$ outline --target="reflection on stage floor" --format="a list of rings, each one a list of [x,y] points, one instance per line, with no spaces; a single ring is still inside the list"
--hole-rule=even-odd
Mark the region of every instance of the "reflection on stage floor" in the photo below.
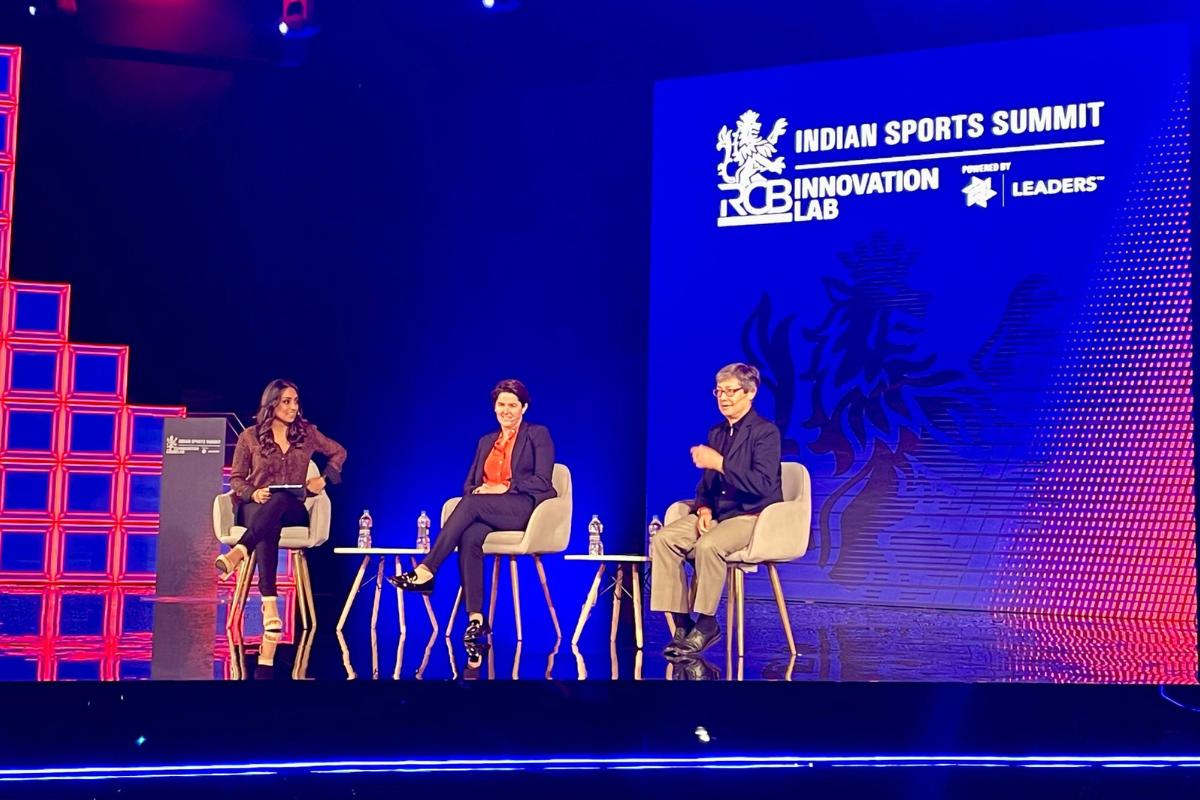
[[[798,653],[789,653],[773,600],[748,599],[744,658],[722,640],[697,659],[672,663],[660,655],[669,635],[661,614],[646,614],[644,650],[635,649],[629,624],[612,643],[605,625],[592,625],[575,647],[568,640],[554,641],[553,628],[526,619],[524,641],[517,643],[511,619],[497,615],[492,645],[472,655],[462,645],[462,618],[450,636],[424,614],[413,614],[402,637],[395,619],[382,615],[373,629],[365,613],[351,617],[342,632],[333,626],[335,597],[326,597],[317,628],[305,630],[291,613],[281,634],[264,637],[254,603],[247,609],[242,632],[225,626],[225,603],[218,604],[214,631],[212,606],[179,598],[155,598],[149,588],[133,592],[117,587],[27,590],[0,586],[0,680],[135,680],[161,677],[226,680],[710,680],[1121,683],[1195,683],[1197,634],[1193,624],[1151,625],[1136,621],[1103,621],[1007,614],[794,602],[789,608]]]

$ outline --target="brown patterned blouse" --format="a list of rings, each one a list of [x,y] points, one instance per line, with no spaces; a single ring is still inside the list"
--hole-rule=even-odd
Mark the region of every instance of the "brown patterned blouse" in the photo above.
[[[230,483],[236,502],[251,502],[254,490],[271,485],[301,485],[306,482],[308,465],[314,452],[327,456],[328,462],[322,474],[329,483],[341,483],[341,470],[347,455],[345,448],[319,431],[315,425],[306,422],[306,435],[303,441],[292,445],[285,454],[275,444],[264,450],[253,426],[243,431],[237,441],[233,461]]]

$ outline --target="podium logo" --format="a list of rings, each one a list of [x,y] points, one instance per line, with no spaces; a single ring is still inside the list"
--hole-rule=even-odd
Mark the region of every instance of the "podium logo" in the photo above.
[[[717,168],[719,179],[718,187],[722,192],[732,194],[721,200],[718,226],[789,222],[793,220],[792,183],[785,179],[767,179],[764,174],[781,175],[785,167],[784,157],[776,155],[779,139],[786,133],[787,118],[776,119],[768,135],[763,137],[759,112],[747,110],[738,119],[733,130],[723,125],[717,135],[716,149],[724,154]]]
[[[186,451],[180,446],[178,437],[172,435],[166,436],[165,449],[165,455],[173,455],[182,454]]]

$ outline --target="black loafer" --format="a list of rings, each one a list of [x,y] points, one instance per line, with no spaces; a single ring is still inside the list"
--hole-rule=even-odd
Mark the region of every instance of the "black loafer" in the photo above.
[[[694,627],[689,631],[676,651],[676,658],[693,658],[717,642],[722,638],[722,633],[718,625],[711,634],[704,634],[698,627]]]
[[[674,634],[671,640],[666,646],[663,651],[663,655],[667,657],[676,657],[680,655],[680,651],[688,631],[682,626],[676,626]]]
[[[468,644],[486,641],[492,632],[486,621],[480,620],[469,620],[469,621],[464,633],[464,642]]]
[[[399,575],[387,576],[386,580],[394,586],[403,590],[424,594],[428,594],[432,593],[434,585],[434,579],[433,577],[422,583],[418,583],[415,571],[410,571]]]

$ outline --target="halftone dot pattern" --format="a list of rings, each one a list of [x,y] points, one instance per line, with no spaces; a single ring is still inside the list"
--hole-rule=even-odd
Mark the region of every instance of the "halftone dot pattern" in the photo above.
[[[1159,620],[1194,620],[1196,615],[1190,247],[1190,156],[1188,86],[1181,83],[1165,126],[1151,142],[1143,166],[1137,171],[1077,323],[1073,327],[1051,386],[1032,452],[1041,469],[996,581],[994,609]],[[1189,658],[1195,660],[1195,629]]]

